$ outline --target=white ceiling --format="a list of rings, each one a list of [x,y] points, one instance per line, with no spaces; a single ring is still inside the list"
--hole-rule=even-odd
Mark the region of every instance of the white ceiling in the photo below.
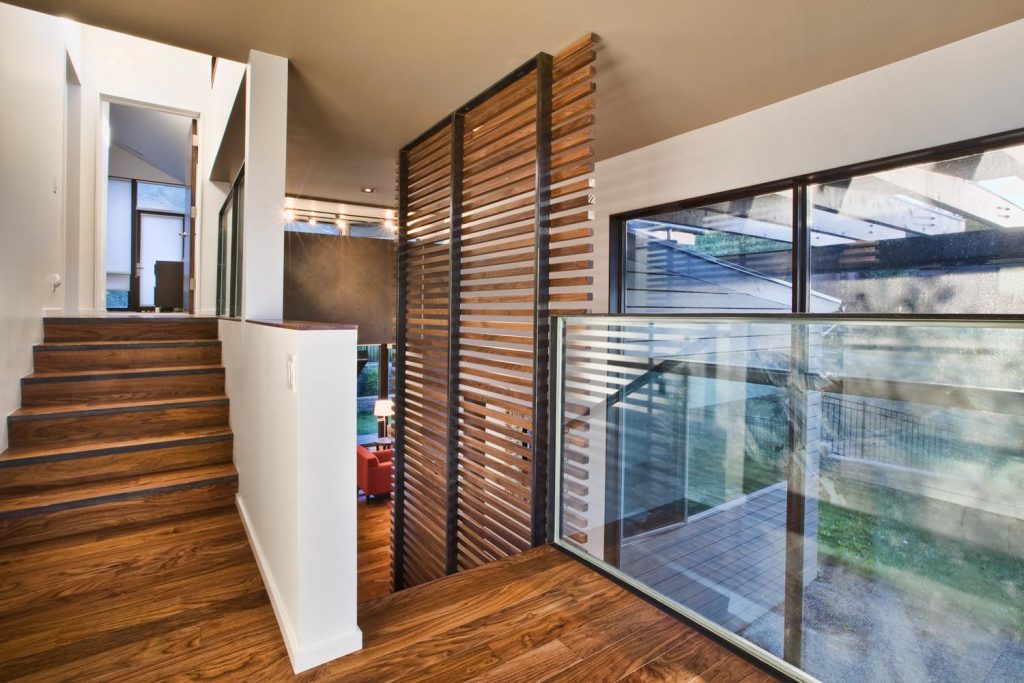
[[[191,169],[191,118],[185,116],[139,107],[111,103],[110,108],[110,124],[111,144],[119,146],[184,185],[189,184]]]
[[[213,55],[245,61],[250,47],[291,59],[287,184],[289,193],[365,202],[359,188],[368,184],[380,190],[373,198],[386,205],[392,202],[397,151],[406,142],[539,51],[555,53],[589,31],[600,35],[596,145],[599,160],[698,128],[1024,17],[1024,2],[1017,0],[638,0],[519,0],[507,2],[476,0],[217,0],[213,2],[171,0],[15,0],[18,4]]]

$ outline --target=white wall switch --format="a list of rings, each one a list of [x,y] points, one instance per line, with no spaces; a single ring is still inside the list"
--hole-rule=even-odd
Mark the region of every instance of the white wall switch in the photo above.
[[[294,354],[288,354],[286,364],[286,383],[287,389],[293,392],[296,392],[295,381],[295,366],[296,360]]]

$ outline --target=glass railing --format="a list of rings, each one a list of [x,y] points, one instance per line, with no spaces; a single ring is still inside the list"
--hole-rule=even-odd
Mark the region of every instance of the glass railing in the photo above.
[[[1024,671],[1024,321],[874,320],[804,316],[707,318],[586,316],[559,318],[554,325],[553,407],[560,426],[554,438],[556,542],[795,678],[829,681],[1017,681]]]

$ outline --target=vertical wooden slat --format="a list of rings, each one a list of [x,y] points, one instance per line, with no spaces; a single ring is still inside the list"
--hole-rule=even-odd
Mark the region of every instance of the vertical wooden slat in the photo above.
[[[552,178],[551,190],[554,200],[551,211],[552,231],[552,241],[573,233],[575,239],[555,242],[549,265],[554,273],[550,286],[549,314],[590,314],[593,261],[586,255],[593,251],[593,215],[585,210],[594,202],[594,181],[592,167],[584,165],[586,172],[563,179]],[[552,104],[552,147],[556,160],[572,153],[582,162],[593,157],[592,143],[593,115],[596,35],[588,34],[555,56],[553,61]],[[589,466],[563,473],[563,481],[559,482],[563,506],[574,509],[583,508],[589,495]],[[584,545],[588,538],[588,528],[602,527],[605,521],[584,516],[582,525],[578,515],[565,515],[562,521],[562,534]],[[590,441],[580,411],[568,410],[564,437],[578,449],[585,450]],[[560,249],[577,252],[562,256]]]

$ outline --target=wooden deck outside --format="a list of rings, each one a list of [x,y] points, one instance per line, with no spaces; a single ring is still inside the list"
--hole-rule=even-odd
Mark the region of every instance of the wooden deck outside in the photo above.
[[[621,570],[626,574],[721,625],[734,630],[742,628],[783,602],[785,581],[786,491],[784,482],[753,493],[735,504],[714,508],[686,524],[639,537],[623,546]]]
[[[604,681],[771,681],[767,674],[555,549],[545,547],[366,603],[360,611],[364,650],[294,678],[269,602],[236,512],[229,509],[147,526],[79,535],[0,554],[0,681],[111,680],[379,681],[553,680]]]

